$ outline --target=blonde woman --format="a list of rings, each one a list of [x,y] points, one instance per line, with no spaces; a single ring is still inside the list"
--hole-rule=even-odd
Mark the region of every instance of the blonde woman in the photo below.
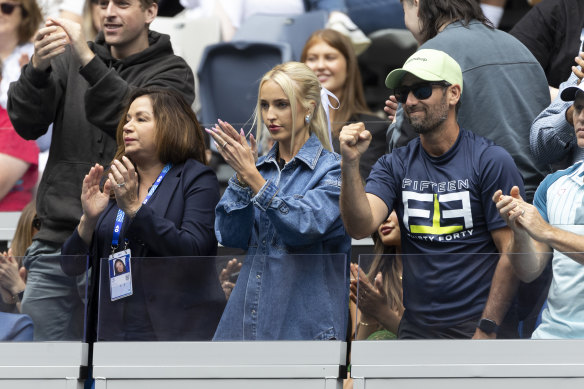
[[[220,243],[225,246],[246,249],[247,255],[215,336],[215,340],[294,339],[344,339],[347,325],[348,281],[348,266],[346,261],[322,254],[336,253],[349,254],[351,241],[344,228],[339,212],[340,178],[340,156],[331,151],[327,121],[321,102],[321,86],[316,76],[306,65],[296,62],[289,62],[272,68],[260,81],[258,101],[255,114],[258,135],[264,125],[275,142],[267,155],[255,160],[256,143],[252,136],[249,147],[243,132],[239,133],[227,123],[221,121],[210,133],[223,157],[236,171],[216,209],[215,233]],[[290,257],[290,254],[310,254],[303,257]]]

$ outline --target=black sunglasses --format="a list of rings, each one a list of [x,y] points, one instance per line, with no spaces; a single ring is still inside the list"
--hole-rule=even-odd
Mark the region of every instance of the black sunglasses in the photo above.
[[[7,15],[11,15],[16,7],[19,6],[21,6],[21,4],[9,3],[0,3],[0,9],[3,14]]]
[[[397,101],[402,104],[406,103],[409,93],[412,92],[415,98],[419,100],[423,100],[427,99],[432,95],[433,91],[433,86],[437,86],[446,87],[450,86],[451,84],[445,81],[432,81],[428,82],[424,82],[409,86],[401,86],[395,89],[394,90],[394,95]]]

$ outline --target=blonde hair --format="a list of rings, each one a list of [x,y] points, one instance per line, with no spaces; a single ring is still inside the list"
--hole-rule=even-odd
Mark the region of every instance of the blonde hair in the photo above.
[[[263,76],[260,82],[258,90],[258,98],[254,116],[254,120],[256,124],[256,134],[260,143],[265,125],[262,118],[260,93],[262,87],[266,81],[271,80],[281,87],[290,102],[292,117],[292,126],[296,129],[295,117],[295,113],[297,109],[297,102],[308,111],[314,103],[314,107],[308,127],[309,134],[315,134],[318,138],[325,149],[332,151],[330,141],[326,116],[320,97],[321,85],[313,71],[304,64],[299,62],[285,62],[287,63],[277,65]],[[294,145],[294,131],[292,131],[291,145]]]
[[[34,234],[33,225],[33,221],[36,215],[36,200],[33,199],[22,211],[19,219],[17,225],[14,236],[11,242],[11,247],[12,255],[18,262],[20,267],[22,263],[22,258],[25,254],[26,250],[32,243],[32,239]]]
[[[82,15],[82,28],[85,36],[87,40],[95,40],[96,37],[99,31],[96,28],[93,21],[93,4],[100,5],[93,0],[86,0],[83,10]]]

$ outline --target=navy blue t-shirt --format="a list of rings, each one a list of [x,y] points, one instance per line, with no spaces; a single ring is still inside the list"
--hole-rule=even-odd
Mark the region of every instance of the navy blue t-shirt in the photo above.
[[[491,236],[491,231],[507,226],[492,200],[493,193],[499,189],[508,194],[513,185],[517,185],[523,195],[523,180],[512,158],[506,151],[489,140],[462,129],[453,147],[440,157],[432,157],[422,148],[419,138],[383,157],[374,165],[366,185],[366,192],[375,195],[384,201],[390,211],[395,209],[400,224],[402,244],[404,305],[407,320],[425,326],[436,328],[446,328],[481,315],[488,296],[491,280],[500,255]]]

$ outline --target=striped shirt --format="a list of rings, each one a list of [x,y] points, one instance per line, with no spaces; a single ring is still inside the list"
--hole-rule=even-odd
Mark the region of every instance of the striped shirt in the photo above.
[[[547,300],[547,305],[542,314],[542,323],[534,332],[531,338],[538,339],[563,338],[584,338],[584,266],[580,264],[558,251],[554,250],[552,262],[553,272],[553,277]],[[580,161],[567,169],[548,175],[537,189],[534,199],[534,204],[544,219],[553,226],[584,236],[584,163]]]

